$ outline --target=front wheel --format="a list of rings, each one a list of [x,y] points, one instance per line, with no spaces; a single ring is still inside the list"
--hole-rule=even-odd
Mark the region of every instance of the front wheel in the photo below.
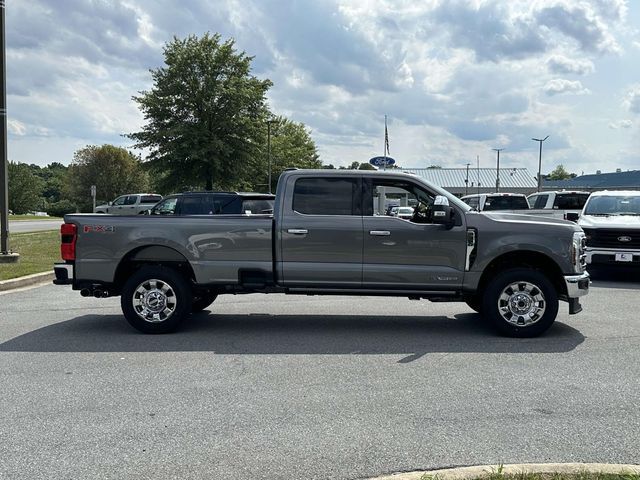
[[[502,333],[507,336],[524,338],[538,336],[550,328],[556,318],[558,310],[558,295],[551,281],[541,272],[533,269],[519,268],[501,271],[490,281],[485,290],[482,305],[483,316]]]
[[[176,329],[179,325],[191,312],[192,298],[189,284],[182,274],[173,269],[160,266],[144,266],[132,275],[124,284],[121,297],[121,306],[126,319],[133,327],[142,332],[154,334],[171,332]]]

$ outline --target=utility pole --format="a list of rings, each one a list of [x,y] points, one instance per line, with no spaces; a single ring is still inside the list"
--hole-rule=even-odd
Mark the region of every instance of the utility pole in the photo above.
[[[477,189],[478,189],[477,193],[480,194],[480,188],[481,184],[480,179],[480,170],[479,155],[477,155]]]
[[[466,165],[466,169],[465,188],[465,196],[468,195],[468,191],[469,175],[469,167],[471,164],[472,163],[467,163]]]
[[[497,161],[496,182],[496,193],[499,192],[500,184],[499,170],[500,166],[500,152],[505,149],[503,148],[495,148],[491,150],[493,150],[497,152]]]
[[[0,0],[0,110],[1,127],[0,138],[0,263],[6,263],[18,261],[18,255],[10,253],[9,246],[8,199],[8,168],[7,145],[7,122],[6,99],[6,70],[5,25],[5,12],[6,4],[4,0]]]
[[[549,138],[549,135],[548,135],[543,139],[532,138],[533,141],[535,141],[539,142],[539,164],[537,180],[537,191],[540,192],[541,190],[541,161],[542,149],[542,145],[545,140]]]

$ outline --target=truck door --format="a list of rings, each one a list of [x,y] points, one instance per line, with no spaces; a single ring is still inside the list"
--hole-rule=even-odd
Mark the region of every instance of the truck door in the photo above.
[[[363,268],[363,288],[441,290],[457,290],[462,286],[465,264],[466,240],[466,228],[462,214],[456,214],[456,225],[449,229],[445,226],[432,223],[432,208],[436,193],[426,191],[425,187],[404,179],[364,178],[363,223],[364,233]],[[415,212],[411,219],[406,219],[385,215],[384,205],[389,202],[394,202],[413,207]]]
[[[360,176],[330,176],[324,177],[294,177],[287,185],[282,208],[278,243],[281,281],[284,285],[291,286],[354,288],[360,287],[362,279],[362,250],[363,246],[362,203],[362,182]]]

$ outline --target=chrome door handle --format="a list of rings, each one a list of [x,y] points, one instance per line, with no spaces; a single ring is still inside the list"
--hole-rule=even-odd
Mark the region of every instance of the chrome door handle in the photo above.
[[[389,231],[377,230],[371,230],[369,233],[370,235],[375,236],[387,236],[391,235],[391,232]]]
[[[288,229],[287,232],[288,233],[296,235],[303,235],[308,234],[308,230],[306,229]]]

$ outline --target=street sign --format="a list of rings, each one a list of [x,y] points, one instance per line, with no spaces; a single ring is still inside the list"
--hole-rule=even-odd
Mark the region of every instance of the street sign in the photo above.
[[[96,187],[95,185],[91,185],[91,196],[94,197],[96,196]]]
[[[379,157],[374,157],[370,159],[369,163],[374,166],[379,167],[383,167],[395,164],[395,160],[391,157],[377,156]]]

